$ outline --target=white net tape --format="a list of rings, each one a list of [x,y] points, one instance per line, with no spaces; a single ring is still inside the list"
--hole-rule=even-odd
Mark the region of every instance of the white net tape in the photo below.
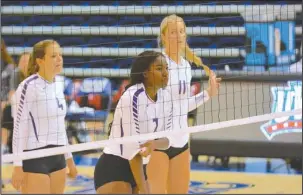
[[[279,112],[268,114],[261,115],[245,118],[220,122],[209,124],[190,127],[188,129],[177,131],[165,131],[131,136],[126,137],[116,138],[109,140],[105,140],[86,143],[64,146],[55,148],[45,149],[38,150],[20,153],[18,155],[12,154],[6,154],[2,156],[2,163],[9,163],[15,160],[23,160],[32,159],[50,156],[72,152],[77,152],[95,149],[99,149],[111,144],[124,144],[134,142],[151,140],[159,138],[167,137],[175,134],[190,133],[196,133],[236,126],[255,123],[270,120],[281,117],[298,115],[302,115],[302,108],[294,110],[283,112]]]

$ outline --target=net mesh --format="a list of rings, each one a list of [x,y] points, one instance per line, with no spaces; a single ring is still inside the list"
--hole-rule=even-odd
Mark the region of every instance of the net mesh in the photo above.
[[[290,71],[290,64],[295,64],[299,62],[302,30],[297,21],[301,12],[301,6],[291,5],[268,5],[263,7],[259,5],[246,6],[240,5],[236,2],[227,2],[214,6],[207,3],[196,5],[189,3],[183,6],[167,5],[144,6],[140,5],[131,6],[93,5],[89,6],[77,5],[60,6],[12,5],[6,0],[1,12],[2,18],[2,37],[6,42],[8,53],[15,57],[26,51],[31,52],[33,45],[39,41],[51,38],[56,40],[61,45],[64,59],[63,77],[58,77],[58,89],[63,89],[67,106],[67,113],[65,121],[70,146],[32,152],[22,153],[17,156],[6,154],[2,156],[2,163],[12,162],[15,158],[24,159],[37,158],[69,152],[78,152],[103,148],[107,144],[132,142],[164,137],[178,132],[159,132],[152,134],[119,138],[108,140],[107,129],[113,118],[113,113],[127,83],[130,71],[130,65],[135,57],[144,50],[153,50],[164,51],[158,47],[157,37],[160,31],[159,27],[164,15],[177,14],[181,16],[186,24],[187,42],[193,50],[223,81],[218,95],[189,114],[194,119],[193,126],[183,131],[191,133],[194,138],[200,132],[214,130],[226,129],[238,126],[264,122],[258,127],[268,139],[272,139],[276,135],[287,132],[302,132],[302,126],[301,120],[302,96],[301,69],[297,66]],[[208,88],[208,78],[206,72],[193,64],[192,70],[191,95],[195,95]],[[9,95],[5,91],[8,84],[1,82],[2,96]],[[2,120],[7,129],[12,128],[12,121]],[[257,38],[254,34],[267,34],[266,38]],[[1,75],[4,79],[5,73],[10,71],[6,68]],[[14,72],[13,77],[17,80],[18,74]],[[9,112],[9,106],[5,111]]]

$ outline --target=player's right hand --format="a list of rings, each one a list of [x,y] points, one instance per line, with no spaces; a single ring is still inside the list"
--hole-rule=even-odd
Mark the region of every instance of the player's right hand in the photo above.
[[[12,179],[12,184],[15,189],[19,191],[21,191],[21,189],[25,184],[25,172],[24,174],[22,166],[15,166],[13,170]]]
[[[141,145],[140,146],[141,149],[140,154],[141,156],[146,157],[150,155],[155,149],[155,147],[154,140],[150,141],[149,141]]]
[[[70,178],[74,179],[76,178],[78,173],[77,168],[74,162],[73,158],[69,158],[71,159],[67,159],[67,166],[69,170],[68,175]]]

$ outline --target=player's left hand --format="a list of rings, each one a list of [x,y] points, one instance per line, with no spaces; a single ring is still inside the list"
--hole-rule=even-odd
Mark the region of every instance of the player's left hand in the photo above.
[[[222,79],[221,78],[217,78],[215,73],[212,71],[210,71],[209,78],[209,86],[207,90],[207,91],[209,95],[210,96],[212,97],[218,95],[220,86],[220,83]]]
[[[140,146],[141,149],[140,154],[141,156],[146,157],[150,155],[155,149],[155,145],[154,140],[150,141],[149,141],[141,145]]]
[[[69,158],[71,159],[67,159],[67,166],[69,170],[68,175],[70,178],[74,179],[76,178],[78,173],[77,174],[77,169],[75,164],[73,158]]]

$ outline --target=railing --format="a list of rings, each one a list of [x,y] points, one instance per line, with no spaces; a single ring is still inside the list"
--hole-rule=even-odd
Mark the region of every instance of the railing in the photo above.
[[[287,10],[287,12],[302,12],[302,6],[294,4],[292,5],[215,5],[217,6],[209,5],[196,5],[174,6],[168,6],[164,5],[158,6],[3,6],[1,9],[1,14],[6,15],[12,14],[15,15],[75,15],[79,14],[84,15],[99,15],[103,14],[110,15],[149,15],[186,14],[234,14],[238,13],[249,12],[253,14],[258,13],[270,12],[275,13],[280,13],[281,10]]]

